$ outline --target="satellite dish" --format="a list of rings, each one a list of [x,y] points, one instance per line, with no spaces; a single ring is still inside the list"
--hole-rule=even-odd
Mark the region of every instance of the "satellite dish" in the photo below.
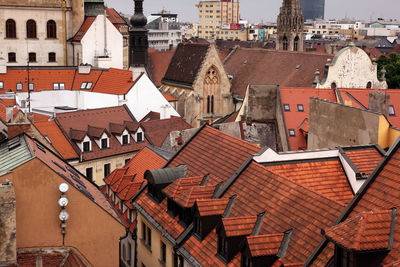
[[[59,219],[62,221],[67,221],[69,219],[69,215],[67,211],[66,210],[62,210],[59,215]]]
[[[69,201],[68,200],[66,197],[61,197],[58,202],[59,206],[63,207],[67,206]]]
[[[64,183],[61,183],[59,186],[59,190],[61,193],[65,193],[67,192],[69,188],[68,184]]]

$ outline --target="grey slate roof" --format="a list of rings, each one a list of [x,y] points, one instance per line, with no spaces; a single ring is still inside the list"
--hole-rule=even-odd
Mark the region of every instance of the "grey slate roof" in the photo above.
[[[30,151],[24,139],[21,135],[0,144],[0,176],[3,175],[19,166],[30,160],[34,157]]]

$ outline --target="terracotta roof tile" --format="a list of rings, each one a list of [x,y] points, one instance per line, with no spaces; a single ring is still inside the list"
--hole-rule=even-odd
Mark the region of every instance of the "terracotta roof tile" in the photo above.
[[[161,83],[170,83],[182,85],[191,87],[195,80],[201,67],[203,61],[207,55],[210,44],[180,43],[177,48],[171,61],[164,77]]]
[[[94,92],[101,93],[119,95],[123,95],[127,94],[134,85],[141,77],[143,74],[138,77],[134,82],[132,79],[132,72],[127,70],[111,68],[107,71],[104,71],[100,76],[95,86],[92,91]]]
[[[82,40],[82,39],[92,24],[96,18],[97,17],[89,17],[85,19],[85,20],[78,31],[72,39],[74,41],[78,41]]]
[[[284,234],[282,233],[278,234],[261,235],[251,236],[247,236],[247,241],[252,258],[253,257],[276,255],[277,255],[281,246],[282,240],[283,242]]]
[[[322,160],[320,161],[314,160],[307,162],[290,162],[274,165],[270,165],[266,166],[267,169],[273,172],[286,177],[318,193],[342,203],[349,203],[353,197],[353,193],[343,168],[339,159],[332,159],[330,160]]]
[[[105,8],[107,16],[107,17],[112,24],[126,24],[124,25],[128,26],[126,22],[117,11],[113,8]]]
[[[247,216],[243,217],[222,218],[222,223],[225,233],[227,237],[240,236],[250,235],[252,232],[254,228],[255,224],[257,220],[257,216]]]
[[[154,49],[149,49],[148,55],[149,61],[148,65],[150,76],[151,79],[156,86],[159,87],[162,85],[161,81],[165,75],[172,58],[175,52],[176,51],[158,51]]]
[[[164,98],[169,102],[174,102],[178,101],[177,99],[170,94],[166,93],[163,93]]]
[[[61,130],[55,122],[56,121],[39,121],[34,123],[34,125],[39,131],[42,135],[46,137],[50,140],[52,145],[61,156],[65,159],[73,159],[78,158],[78,154],[74,149],[72,145],[65,136]]]
[[[200,216],[207,216],[222,215],[224,212],[229,201],[229,199],[225,198],[221,198],[223,199],[198,199],[197,198],[196,203]]]
[[[328,238],[341,246],[351,250],[361,251],[389,249],[392,235],[392,223],[395,218],[392,210],[379,210],[377,211],[373,211],[363,212],[360,214],[328,229],[325,234]]]
[[[163,193],[167,196],[172,199],[176,197],[180,192],[186,191],[195,186],[199,185],[203,179],[203,177],[202,176],[199,176],[195,177],[187,177],[175,180],[175,181],[163,189]]]
[[[368,175],[372,173],[381,161],[383,157],[384,156],[375,149],[362,149],[364,150],[360,150],[346,151],[345,153],[361,173],[363,175]]]
[[[192,207],[197,199],[207,199],[212,197],[216,188],[215,186],[194,186],[192,187],[186,191],[182,191],[177,194],[174,199],[176,203],[180,205],[181,207],[188,208]]]

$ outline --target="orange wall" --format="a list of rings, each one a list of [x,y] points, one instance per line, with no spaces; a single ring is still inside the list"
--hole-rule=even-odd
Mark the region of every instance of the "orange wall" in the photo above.
[[[7,179],[12,180],[15,187],[17,216],[17,248],[32,247],[62,247],[62,238],[58,216],[60,209],[58,202],[60,195],[58,188],[59,184],[65,181],[39,160],[36,158],[13,170],[11,174],[0,177],[0,182]],[[65,240],[65,246],[77,248],[94,266],[110,267],[119,265],[119,238],[125,234],[125,228],[98,205],[70,185],[67,194],[69,201],[67,208],[70,217],[67,223],[67,232]]]

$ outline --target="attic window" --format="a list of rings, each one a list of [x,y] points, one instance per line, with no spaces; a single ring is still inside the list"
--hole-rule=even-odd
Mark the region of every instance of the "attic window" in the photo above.
[[[101,149],[107,149],[108,147],[108,138],[105,138],[101,139]]]
[[[304,108],[303,104],[298,104],[297,107],[299,112],[304,112]]]
[[[129,135],[125,134],[127,135],[123,135],[122,138],[122,144],[124,145],[128,145],[129,143]]]
[[[84,142],[83,143],[83,152],[90,152],[90,141],[86,141]]]
[[[81,86],[81,89],[91,89],[92,85],[92,82],[83,82]]]
[[[395,116],[395,110],[393,105],[390,105],[389,108],[389,116]]]
[[[289,136],[294,137],[295,137],[295,130],[293,129],[289,129]]]
[[[136,135],[136,141],[139,142],[143,142],[143,133],[142,132],[138,132]]]
[[[290,106],[291,105],[287,104],[282,105],[284,106],[284,111],[290,111]]]
[[[16,86],[16,90],[20,90],[18,91],[22,90],[22,83],[17,83]]]
[[[34,84],[33,83],[29,83],[29,90],[32,91],[34,90]]]

